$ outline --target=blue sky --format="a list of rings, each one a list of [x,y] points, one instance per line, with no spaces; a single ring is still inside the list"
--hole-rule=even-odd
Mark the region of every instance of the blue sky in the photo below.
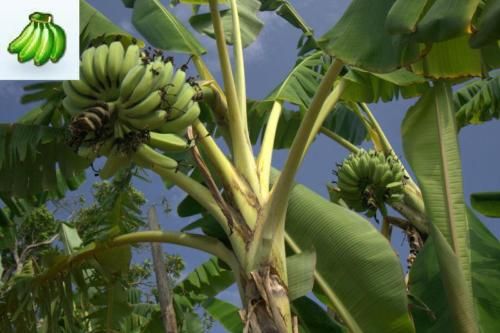
[[[245,50],[247,69],[248,97],[253,98],[262,98],[284,78],[295,62],[296,44],[300,34],[280,18],[272,13],[263,13],[260,17],[266,23],[258,41]],[[500,157],[496,144],[499,139],[500,122],[494,121],[478,126],[470,126],[460,131],[461,158],[463,162],[464,188],[467,202],[471,193],[481,191],[495,191],[500,189],[500,174],[497,170],[500,165]],[[335,163],[343,160],[348,152],[325,137],[319,137],[311,148],[297,177],[298,181],[305,184],[322,195],[326,195],[325,184],[333,179],[332,172]],[[304,18],[314,29],[317,37],[328,30],[338,19],[347,6],[348,1],[324,1],[302,0],[292,2]],[[400,126],[406,111],[415,100],[400,100],[389,103],[379,103],[371,107],[398,155],[403,158],[401,140]],[[0,81],[0,122],[11,122],[32,107],[20,106],[19,97],[26,82]],[[131,11],[123,7],[120,0],[108,1],[89,0],[88,2],[100,10],[121,27],[137,35],[130,22]],[[146,193],[148,204],[159,204],[164,196],[170,201],[173,207],[184,195],[178,190],[166,191],[158,177],[153,176],[151,183],[137,182],[137,186]],[[170,246],[165,246],[165,251],[183,253],[190,270],[207,257],[197,252]],[[206,60],[216,76],[219,76],[218,63],[214,55],[215,48],[212,40],[205,37],[200,38],[209,51]],[[163,229],[180,229],[187,222],[178,218],[172,213],[168,216],[163,216],[161,222]],[[402,245],[402,238],[400,232],[396,230],[393,245],[404,261],[406,257],[406,244]],[[498,237],[500,233],[500,222],[482,217],[480,218]],[[280,151],[275,154],[274,166],[278,167],[282,166],[286,157],[286,151]],[[171,10],[185,21],[189,15],[189,9],[178,7]],[[87,182],[79,192],[88,195],[91,184],[95,179],[90,175]],[[237,300],[237,296],[233,290],[225,294],[226,299]]]

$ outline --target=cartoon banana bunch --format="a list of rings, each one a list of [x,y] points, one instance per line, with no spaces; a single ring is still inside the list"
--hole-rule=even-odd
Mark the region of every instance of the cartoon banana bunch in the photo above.
[[[73,137],[77,137],[76,141],[87,142],[101,142],[97,146],[79,145],[79,152],[91,159],[105,154],[108,158],[99,175],[105,179],[114,175],[117,171],[133,162],[141,167],[178,169],[178,162],[173,158],[169,157],[167,153],[178,153],[188,150],[192,145],[183,136],[185,130],[200,116],[200,107],[197,101],[199,94],[199,87],[192,81],[187,82],[185,69],[175,69],[172,60],[158,53],[151,55],[133,43],[125,47],[119,39],[108,44],[88,48],[82,53],[80,68],[80,81],[63,81],[63,88],[66,95],[63,101],[63,107],[74,117],[70,126]]]
[[[18,60],[22,63],[34,60],[35,65],[41,66],[49,61],[56,63],[64,54],[66,47],[66,36],[64,31],[60,26],[53,23],[53,18],[51,14],[36,12],[29,16],[30,22],[24,29],[19,36],[10,43],[8,47],[8,51],[14,54],[18,54]]]
[[[404,186],[405,180],[404,169],[398,158],[394,155],[385,156],[385,153],[372,150],[366,151],[362,149],[357,153],[352,153],[338,167],[336,172],[337,178],[337,184],[340,191],[340,196],[349,207],[356,211],[361,212],[368,211],[368,215],[373,215],[386,201],[388,203],[400,201],[404,198]]]

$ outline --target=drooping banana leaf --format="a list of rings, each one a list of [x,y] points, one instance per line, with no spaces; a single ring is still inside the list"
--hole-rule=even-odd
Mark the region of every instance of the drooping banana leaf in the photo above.
[[[495,332],[500,330],[500,323],[497,316],[500,311],[500,270],[497,265],[500,260],[500,243],[469,209],[467,212],[470,225],[472,280],[475,307],[478,321],[481,332]],[[448,333],[457,332],[451,323],[452,317],[445,293],[445,289],[442,280],[437,259],[435,255],[435,244],[432,236],[418,255],[415,263],[410,272],[410,292],[424,302],[431,312],[423,311],[414,307],[412,311],[415,322],[418,331],[433,333]]]
[[[294,67],[287,76],[264,100],[270,102],[278,101],[283,102],[287,102],[307,108],[308,107],[325,71],[325,67],[327,64],[324,55],[320,50],[304,57],[300,57],[297,61]]]
[[[316,282],[315,286],[324,294],[330,295],[330,305],[348,328],[355,332],[413,332],[414,328],[408,312],[408,304],[402,270],[399,260],[387,240],[366,220],[352,211],[332,203],[301,185],[296,185],[291,193],[286,221],[287,243],[290,247],[302,251],[312,246],[316,251],[317,259],[315,278]]]
[[[416,104],[410,108],[402,124],[402,131],[404,152],[415,174],[422,192],[427,214],[432,223],[431,234],[436,245],[436,254],[439,260],[440,269],[443,274],[449,303],[453,305],[453,321],[458,332],[476,332],[476,326],[472,304],[471,265],[470,264],[471,252],[469,236],[469,224],[464,199],[461,166],[455,122],[455,112],[452,97],[452,92],[448,82],[434,82],[434,87],[428,90]]]
[[[468,125],[474,125],[483,123],[491,120],[500,118],[500,74],[486,79],[472,81],[463,86],[454,93],[453,98],[456,110],[457,128],[459,130]]]
[[[240,24],[240,30],[242,42],[242,46],[245,48],[252,44],[258,37],[264,25],[257,14],[259,12],[260,4],[259,0],[240,0],[237,1]],[[215,35],[210,12],[192,16],[189,21],[193,28],[200,33],[205,34],[215,39]],[[231,45],[233,44],[232,27],[232,9],[228,8],[220,11],[226,42]],[[208,0],[203,2],[208,5]]]
[[[135,0],[132,17],[132,22],[137,29],[152,46],[165,50],[196,55],[201,55],[207,51],[202,46],[196,39],[173,14],[169,12],[165,6],[159,0]]]
[[[470,40],[471,46],[476,48],[485,46],[489,43],[496,43],[500,38],[500,1],[490,0],[486,2],[478,23],[478,30],[472,36]]]
[[[482,214],[486,216],[496,218],[500,218],[500,192],[481,192],[477,193],[473,193],[470,198],[472,207],[477,211]]]
[[[174,288],[174,293],[178,294],[175,301],[179,302],[179,297],[183,298],[182,304],[189,304],[193,307],[198,304],[217,295],[224,290],[230,287],[234,282],[234,277],[231,271],[223,268],[218,264],[218,260],[215,258],[211,258],[211,259],[199,266]]]
[[[80,0],[80,51],[83,52],[89,45],[91,41],[106,34],[126,34],[128,33],[115,24],[99,11],[93,7],[85,0]]]
[[[89,162],[75,154],[66,143],[63,129],[44,126],[16,124],[0,124],[0,191],[12,196],[25,197],[30,197],[47,191],[51,197],[62,197],[68,189],[73,190],[77,188],[84,179],[84,170],[88,167]]]
[[[243,332],[243,324],[239,314],[239,308],[232,304],[221,300],[216,298],[212,298],[202,303],[202,306],[209,315],[216,320],[224,327],[227,332],[234,333],[238,333]]]
[[[482,74],[483,59],[481,55],[481,50],[470,48],[468,41],[468,36],[464,35],[432,44],[430,51],[420,60],[411,66],[412,70],[417,74],[434,79],[453,79],[467,77],[476,77]]]
[[[355,68],[350,68],[348,73],[343,77],[346,83],[344,91],[342,95],[342,100],[355,102],[374,103],[379,101],[388,102],[399,98],[400,96],[404,98],[412,98],[420,95],[428,88],[428,84],[424,78],[413,73],[405,69],[400,69],[393,72],[383,74],[371,73]]]
[[[322,78],[329,61],[321,51],[318,51],[303,57],[299,57],[294,67],[282,82],[262,101],[250,103],[248,110],[248,119],[250,138],[254,145],[259,140],[267,123],[269,115],[273,102],[283,103],[287,102],[298,106],[299,112],[284,108],[280,118],[275,139],[275,149],[281,149],[290,147],[304,114],[314,95]],[[359,118],[352,112],[349,104],[338,103],[333,111],[325,121],[324,126],[355,144],[360,144],[366,137],[366,130]]]
[[[415,30],[411,36],[420,42],[430,43],[428,42],[440,42],[445,40],[454,38],[462,34],[469,29],[473,16],[480,1],[478,0],[436,0],[427,4],[425,12],[421,16]],[[411,2],[407,0],[400,0],[397,2]]]
[[[354,0],[337,23],[318,40],[319,45],[328,53],[348,64],[372,72],[380,73],[393,71],[402,66],[416,61],[420,55],[420,51],[417,45],[409,41],[401,35],[390,35],[385,28],[385,23],[387,15],[395,0],[380,0],[376,1],[366,0]]]

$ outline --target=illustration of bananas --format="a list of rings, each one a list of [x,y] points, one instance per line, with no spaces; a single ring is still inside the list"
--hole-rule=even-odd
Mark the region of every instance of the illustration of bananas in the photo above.
[[[374,150],[366,151],[362,149],[359,152],[351,154],[338,167],[336,172],[340,198],[352,209],[359,212],[367,212],[367,216],[374,216],[378,209],[385,210],[384,202],[390,203],[401,201],[404,196],[404,186],[405,180],[404,169],[398,158],[392,154],[387,156],[382,152],[378,152]]]
[[[191,148],[193,144],[184,138],[185,130],[196,121],[200,114],[200,107],[196,98],[196,83],[193,78],[188,79],[184,68],[175,69],[171,58],[165,58],[159,49],[152,53],[139,47],[136,43],[125,43],[123,38],[117,35],[114,39],[88,48],[82,53],[80,67],[80,81],[65,81],[62,86],[66,96],[63,101],[63,106],[72,118],[70,129],[72,136],[71,142],[77,143],[75,147],[81,152],[94,152],[99,149],[87,146],[105,142],[112,142],[113,149],[98,150],[109,159],[101,171],[101,177],[108,179],[124,167],[132,163],[147,168],[177,169],[179,163],[168,154],[173,154],[177,157]],[[100,155],[89,153],[90,158]]]
[[[64,54],[66,47],[66,36],[64,30],[53,22],[53,17],[51,14],[36,12],[29,16],[30,23],[24,28],[20,35],[11,42],[8,47],[8,51],[13,54],[17,54],[19,62],[24,63],[34,59],[35,66],[41,66],[47,63],[49,60],[54,63],[58,62]]]

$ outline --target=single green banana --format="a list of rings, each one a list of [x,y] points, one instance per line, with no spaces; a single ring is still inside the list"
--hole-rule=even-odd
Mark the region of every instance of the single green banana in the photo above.
[[[126,102],[125,106],[129,106],[139,102],[148,96],[151,91],[155,78],[153,69],[152,64],[147,64],[142,77]]]
[[[170,116],[175,119],[176,118],[181,114],[182,114],[189,103],[192,99],[195,93],[195,91],[189,84],[185,83],[182,89],[178,95],[177,94],[177,99],[173,105],[171,107],[171,112]]]
[[[169,90],[171,91],[168,91],[174,95],[177,95],[182,88],[183,86],[186,82],[186,72],[184,72],[184,71],[180,69],[176,71],[174,76],[171,82],[172,86]]]
[[[50,57],[50,61],[54,63],[58,62],[64,54],[66,49],[66,35],[64,31],[60,26],[53,23],[48,23],[48,27],[52,33],[54,41],[53,46],[51,50]]]
[[[36,26],[34,31],[29,41],[20,52],[18,55],[18,60],[23,63],[31,60],[34,58],[37,51],[40,45],[41,38],[42,32],[42,25],[39,23],[35,23]]]
[[[48,26],[49,24],[42,24],[42,33],[39,47],[35,55],[34,60],[35,66],[39,66],[43,65],[49,61],[54,43],[54,37],[51,31]]]
[[[139,166],[151,169],[157,168],[157,167],[169,169],[177,169],[178,165],[177,161],[167,156],[161,154],[146,144],[141,144],[137,149],[135,153],[132,154],[132,160]]]
[[[167,122],[167,112],[164,110],[157,110],[143,117],[139,118],[127,118],[123,120],[134,128],[140,130],[153,130],[157,129]]]
[[[369,169],[368,154],[365,152],[364,151],[360,157],[359,156],[358,169],[358,174],[360,177],[361,178],[366,178],[368,177]]]
[[[35,30],[36,26],[36,22],[30,22],[23,30],[19,36],[10,43],[8,47],[8,51],[11,53],[18,53],[26,46]]]
[[[104,44],[97,47],[95,52],[94,59],[94,72],[98,81],[105,88],[110,88],[110,82],[108,82],[107,71],[107,61],[109,50],[108,45]]]
[[[124,78],[121,84],[120,89],[120,98],[123,103],[126,103],[129,99],[134,90],[143,76],[146,68],[143,64],[138,64],[131,69]]]
[[[338,182],[342,182],[347,184],[350,186],[354,187],[358,187],[359,181],[355,181],[352,177],[346,174],[345,170],[342,170],[342,169],[338,171]]]
[[[367,175],[369,179],[372,179],[373,176],[377,165],[376,159],[374,156],[370,156],[368,159],[368,173]]]
[[[70,97],[66,96],[63,100],[62,104],[64,108],[69,114],[73,116],[77,115],[82,112],[82,108],[79,107],[73,104],[73,100]]]
[[[125,52],[123,45],[120,41],[115,41],[110,44],[109,49],[107,61],[108,78],[114,88],[115,87],[119,86],[120,80],[120,71],[124,60]]]
[[[150,132],[149,134],[150,138],[148,143],[151,147],[156,148],[166,152],[180,152],[188,150],[191,146],[185,139],[175,134],[169,133],[164,133]]]
[[[199,118],[200,112],[200,108],[197,102],[193,102],[191,106],[187,110],[184,114],[173,120],[170,120],[165,124],[158,129],[158,132],[165,133],[178,133],[184,130],[189,126],[193,124],[195,120]]]
[[[87,84],[86,81],[82,80],[73,80],[69,82],[71,83],[70,84],[75,91],[81,95],[88,96],[96,98],[98,98],[99,94],[95,89]]]
[[[380,182],[382,184],[386,184],[390,182],[393,178],[393,172],[388,168],[386,168]]]
[[[353,170],[350,164],[345,162],[344,162],[338,171],[339,173],[344,175],[354,182],[359,182],[360,179],[358,175],[355,170]]]
[[[122,169],[130,165],[130,159],[126,154],[122,152],[115,146],[114,146],[109,154],[105,163],[103,167],[99,172],[99,176],[103,179],[109,179]]]
[[[172,78],[174,69],[173,65],[171,62],[167,62],[160,66],[161,70],[159,75],[158,76],[152,89],[154,90],[166,88],[167,86],[170,82]]]
[[[381,180],[383,175],[386,170],[386,164],[384,163],[385,164],[378,163],[375,168],[375,170],[373,174],[371,179],[373,184],[381,184]]]
[[[139,64],[140,62],[140,49],[138,45],[134,44],[130,45],[129,45],[125,53],[123,61],[121,65],[119,77],[119,81],[123,81],[128,72],[135,66]]]
[[[82,95],[75,90],[71,84],[70,81],[63,81],[63,89],[67,97],[71,99],[73,105],[80,108],[85,108],[93,106],[97,104],[98,100],[93,97],[84,95]]]
[[[171,105],[177,100],[177,96],[179,92],[182,88],[186,80],[186,74],[185,72],[181,70],[177,70],[174,75],[171,81],[165,88],[167,99],[168,104]]]
[[[348,182],[346,178],[344,177],[340,178],[339,177],[337,184],[339,188],[343,191],[353,193],[358,193],[359,191],[358,185]]]
[[[98,91],[102,91],[102,87],[103,88],[96,78],[95,72],[94,71],[94,67],[93,63],[96,50],[95,47],[92,47],[87,49],[82,53],[81,68],[82,79],[89,85]]]
[[[139,103],[135,105],[128,108],[124,108],[119,111],[119,116],[123,116],[133,118],[142,117],[158,109],[162,101],[161,91],[158,90],[154,91],[147,97]]]

